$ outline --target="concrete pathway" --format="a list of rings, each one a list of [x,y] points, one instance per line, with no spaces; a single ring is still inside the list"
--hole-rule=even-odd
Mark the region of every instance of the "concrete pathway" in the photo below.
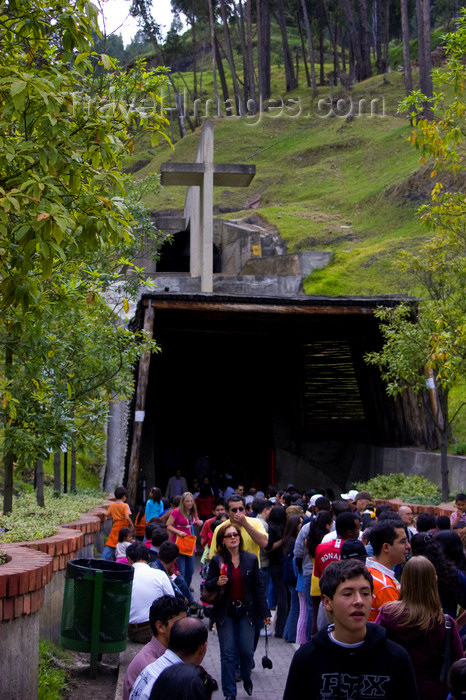
[[[287,643],[282,639],[276,639],[273,635],[269,635],[269,657],[273,663],[273,669],[262,669],[261,660],[265,652],[265,637],[260,637],[255,656],[255,667],[252,672],[252,680],[254,688],[252,697],[258,700],[281,700],[292,658],[299,645]],[[220,655],[218,638],[214,631],[209,631],[207,651],[203,664],[204,668],[216,679],[219,685],[219,689],[213,696],[213,700],[220,700],[224,697],[221,688]],[[127,651],[120,653],[120,665],[115,700],[122,700],[123,679],[128,665],[142,646],[128,641]],[[195,596],[197,599],[200,583],[199,568],[196,564],[192,585],[195,590]],[[237,700],[244,700],[249,697],[244,690],[242,682],[237,684]],[[205,619],[206,626],[210,622]]]

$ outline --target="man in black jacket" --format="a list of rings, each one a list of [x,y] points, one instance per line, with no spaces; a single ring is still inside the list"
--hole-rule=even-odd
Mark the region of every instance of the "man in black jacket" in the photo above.
[[[372,577],[362,562],[355,560],[343,560],[329,564],[323,573],[320,582],[324,607],[332,616],[333,624],[322,630],[298,650],[294,656],[289,672],[283,700],[295,700],[301,695],[304,687],[306,700],[348,699],[361,700],[368,698],[381,698],[385,700],[419,700],[410,658],[402,647],[386,639],[385,630],[380,626],[367,622],[371,608],[372,594]]]

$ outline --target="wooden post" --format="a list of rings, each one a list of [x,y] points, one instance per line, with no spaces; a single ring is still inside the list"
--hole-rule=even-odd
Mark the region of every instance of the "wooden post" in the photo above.
[[[150,365],[151,353],[147,351],[140,359],[139,363],[134,415],[133,420],[133,430],[131,450],[128,473],[127,489],[128,491],[128,500],[132,505],[136,505],[137,483],[139,468],[139,451],[141,440],[145,409],[145,403]],[[144,313],[144,329],[152,340],[153,335],[153,324],[154,312],[152,308],[151,300],[149,300]]]

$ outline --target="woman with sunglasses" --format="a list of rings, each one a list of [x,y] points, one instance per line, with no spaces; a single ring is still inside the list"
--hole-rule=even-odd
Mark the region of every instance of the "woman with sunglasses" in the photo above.
[[[216,540],[217,551],[210,563],[205,586],[208,591],[218,590],[218,596],[214,603],[210,616],[216,624],[221,656],[221,675],[222,687],[226,700],[233,700],[236,696],[236,659],[240,661],[240,673],[246,693],[251,697],[253,688],[251,677],[254,653],[254,635],[256,622],[261,619],[267,626],[270,622],[270,611],[267,606],[266,598],[259,572],[257,556],[243,550],[240,535],[240,527],[234,523],[226,522],[216,530]]]

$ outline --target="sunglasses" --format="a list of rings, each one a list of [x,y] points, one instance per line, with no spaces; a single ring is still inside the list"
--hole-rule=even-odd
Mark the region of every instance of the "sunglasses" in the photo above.
[[[231,538],[239,538],[239,534],[237,533],[235,534],[228,534],[224,536],[224,539]]]
[[[241,507],[233,507],[229,509],[234,513],[239,512],[244,512],[244,508],[243,506]]]

